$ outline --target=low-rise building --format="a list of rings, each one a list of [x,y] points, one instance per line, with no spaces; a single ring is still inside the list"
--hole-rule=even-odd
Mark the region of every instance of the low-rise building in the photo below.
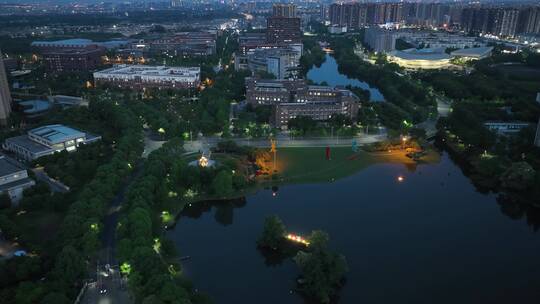
[[[522,129],[531,126],[531,124],[527,122],[517,121],[500,122],[496,121],[489,121],[484,123],[484,126],[488,129],[502,135],[507,134],[517,133],[518,132]]]
[[[196,88],[200,83],[200,67],[174,67],[160,66],[138,65],[120,65],[101,71],[96,72],[93,74],[96,86],[108,84],[121,88],[138,89],[154,88],[163,89],[175,89]]]
[[[23,190],[35,185],[35,182],[29,177],[26,169],[19,163],[5,156],[0,154],[0,194],[7,194],[10,198],[12,204],[17,204],[23,196]]]
[[[89,39],[76,38],[72,39],[69,39],[53,41],[35,41],[31,43],[31,47],[36,50],[40,53],[45,53],[51,51],[56,51],[66,49],[82,49],[86,48],[90,46],[97,46],[102,47],[108,49],[113,49],[127,46],[131,42],[128,40],[114,40],[102,42],[95,42]]]
[[[451,67],[452,65],[450,61],[451,57],[446,53],[444,49],[432,49],[428,48],[426,49],[409,49],[402,51],[396,50],[389,53],[387,58],[391,62],[395,63],[404,68],[409,70],[428,69],[445,69]]]
[[[216,50],[216,34],[211,32],[182,32],[174,35],[154,40],[155,41],[150,42],[150,51],[154,53],[166,53],[170,55],[207,56],[215,54]]]
[[[479,47],[475,48],[467,48],[454,51],[449,54],[454,58],[460,58],[467,61],[472,60],[478,60],[490,57],[492,55],[493,47]]]
[[[255,50],[247,56],[247,67],[253,72],[261,71],[273,74],[278,79],[292,78],[297,74],[300,62],[301,52],[289,47],[287,48],[276,48],[264,49],[260,48]]]
[[[337,114],[341,114],[353,119],[357,116],[359,105],[359,98],[349,90],[337,87],[308,85],[305,80],[301,79],[291,80],[274,80],[268,79],[246,78],[246,101],[254,107],[264,105],[273,107],[273,115],[271,123],[277,127],[285,128],[290,120],[299,116],[308,116],[315,120],[326,120]]]
[[[352,119],[356,119],[358,111],[360,105],[356,102],[336,101],[310,101],[312,102],[298,103],[283,103],[274,105],[273,120],[273,124],[277,127],[286,128],[289,121],[299,116],[304,116],[312,118],[314,120],[322,121],[330,119],[334,115],[339,114],[344,115]]]
[[[63,49],[50,50],[42,53],[42,56],[46,66],[49,71],[57,73],[67,72],[88,71],[95,70],[102,63],[102,56],[104,56],[106,51],[103,47],[92,45],[83,48]]]
[[[22,160],[31,161],[43,156],[48,155],[65,150],[69,152],[74,151],[81,145],[99,141],[101,137],[78,130],[62,125],[57,124],[55,125],[48,125],[33,129],[27,132],[27,134],[6,139],[3,145],[3,149],[11,152],[15,154],[17,158]]]

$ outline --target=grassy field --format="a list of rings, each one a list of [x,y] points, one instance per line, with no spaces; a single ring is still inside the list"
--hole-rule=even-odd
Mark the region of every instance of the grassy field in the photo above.
[[[416,166],[418,163],[405,156],[405,151],[399,151],[371,153],[362,151],[356,152],[352,152],[351,148],[345,147],[336,147],[331,149],[331,159],[326,161],[325,154],[325,148],[286,148],[278,149],[276,167],[279,178],[277,182],[281,184],[298,183],[306,183],[329,182],[349,176],[373,164],[380,163],[398,163],[407,166]],[[423,162],[437,162],[439,158],[438,154],[434,151],[429,153]],[[271,177],[265,176],[262,180],[270,181]]]

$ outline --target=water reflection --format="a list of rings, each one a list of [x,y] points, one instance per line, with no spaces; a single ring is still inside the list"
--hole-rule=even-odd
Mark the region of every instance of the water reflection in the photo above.
[[[298,253],[298,251],[302,249],[302,246],[296,244],[290,243],[285,243],[280,250],[274,250],[257,246],[258,251],[264,258],[264,262],[266,266],[273,267],[282,265],[286,260],[291,259]]]
[[[204,201],[195,203],[189,205],[182,211],[181,216],[197,219],[201,217],[204,213],[209,212],[215,207],[216,211],[214,217],[217,222],[224,226],[232,225],[234,217],[234,209],[243,207],[248,203],[245,197],[229,200],[222,200]]]
[[[426,303],[427,299],[440,303],[537,303],[540,263],[537,256],[540,248],[537,231],[540,226],[540,213],[538,209],[505,195],[481,194],[449,158],[447,153],[443,153],[439,164],[424,164],[404,168],[402,164],[375,164],[349,177],[328,184],[290,185],[263,190],[244,199],[229,201],[200,202],[185,209],[176,227],[167,234],[183,253],[195,257],[183,265],[185,272],[199,289],[214,297],[218,303],[300,304],[306,301],[297,294],[290,295],[295,288],[298,270],[291,258],[296,252],[279,253],[256,249],[256,241],[262,232],[264,220],[268,215],[277,214],[286,224],[288,230],[304,234],[315,229],[322,229],[331,235],[330,246],[347,257],[350,271],[347,275],[348,284],[340,291],[340,304],[365,303]],[[401,174],[404,178],[403,184],[395,181]],[[414,174],[408,173],[406,169],[415,170]],[[236,292],[242,285],[242,293]]]
[[[514,220],[521,220],[525,218],[528,225],[536,232],[540,229],[540,208],[537,207],[525,201],[520,201],[515,195],[505,194],[500,194],[497,198],[497,203],[499,204],[501,212],[505,215]]]
[[[338,71],[338,65],[336,61],[332,56],[327,54],[324,63],[319,67],[314,67],[310,69],[307,75],[307,78],[312,81],[318,83],[326,82],[329,86],[348,86],[359,87],[370,92],[370,101],[384,101],[384,98],[381,92],[376,88],[370,86],[365,82],[360,81],[356,79],[352,79],[343,74]]]

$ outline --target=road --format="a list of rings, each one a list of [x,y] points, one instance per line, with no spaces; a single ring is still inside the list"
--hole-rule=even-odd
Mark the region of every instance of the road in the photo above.
[[[103,247],[98,253],[96,271],[94,275],[91,279],[93,283],[89,284],[81,299],[80,303],[89,303],[102,304],[110,303],[129,304],[133,303],[126,288],[126,283],[121,277],[118,267],[118,262],[115,257],[116,235],[116,229],[121,208],[129,185],[138,177],[143,173],[143,165],[141,164],[135,166],[134,170],[122,186],[115,197],[111,200],[107,214],[103,222],[103,228],[101,236]],[[110,264],[110,268],[105,266]]]
[[[381,141],[387,138],[386,134],[374,135],[362,135],[353,137],[341,138],[336,136],[332,137],[314,138],[291,138],[283,134],[281,134],[276,138],[278,147],[324,147],[328,146],[332,147],[347,146],[351,146],[354,139],[359,146]],[[186,142],[184,145],[184,149],[188,152],[192,152],[203,151],[216,146],[220,141],[227,140],[219,137],[205,137],[197,140]],[[233,141],[240,145],[262,148],[270,147],[270,141],[267,139],[258,139],[232,138]]]
[[[160,140],[161,139],[157,136],[152,135],[151,131],[147,130],[149,131],[145,131],[144,146],[144,150],[142,156],[143,158],[147,158],[149,154],[155,150],[159,149],[166,141]]]
[[[59,181],[48,176],[43,167],[39,167],[35,168],[30,168],[35,175],[36,179],[37,179],[49,185],[49,187],[51,191],[56,192],[65,193],[70,191],[70,188],[64,184]]]

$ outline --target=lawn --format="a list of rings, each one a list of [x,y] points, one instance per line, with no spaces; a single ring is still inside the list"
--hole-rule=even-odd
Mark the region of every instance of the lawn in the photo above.
[[[325,148],[284,148],[278,149],[276,167],[279,178],[279,183],[306,183],[329,182],[349,176],[373,164],[380,163],[398,163],[407,166],[417,166],[416,162],[405,156],[405,151],[399,151],[372,153],[361,151],[355,153],[349,147],[335,147],[331,149],[331,159],[326,161],[325,152]],[[425,162],[438,162],[438,154],[432,151],[426,158]],[[262,178],[269,181],[269,177]]]

